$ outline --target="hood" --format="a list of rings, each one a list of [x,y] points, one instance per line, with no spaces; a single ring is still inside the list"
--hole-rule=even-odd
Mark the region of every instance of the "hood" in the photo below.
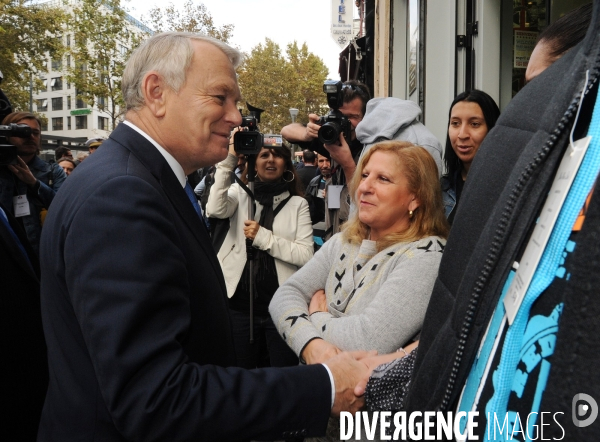
[[[367,104],[366,113],[363,119],[356,127],[356,138],[363,144],[371,144],[382,139],[392,139],[397,132],[402,128],[408,126],[416,120],[421,114],[421,108],[414,102],[393,97],[372,98]]]

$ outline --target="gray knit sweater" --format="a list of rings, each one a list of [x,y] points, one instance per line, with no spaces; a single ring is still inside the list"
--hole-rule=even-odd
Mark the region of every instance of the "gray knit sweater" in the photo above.
[[[364,240],[360,246],[350,244],[344,240],[341,233],[330,238],[309,262],[285,282],[276,292],[268,309],[279,332],[298,356],[309,341],[315,338],[322,338],[343,350],[377,350],[380,354],[393,352],[404,345],[420,331],[446,241],[438,237],[427,237],[415,242],[394,244],[377,254],[375,241]],[[329,312],[318,312],[309,316],[308,305],[314,292],[325,288]]]

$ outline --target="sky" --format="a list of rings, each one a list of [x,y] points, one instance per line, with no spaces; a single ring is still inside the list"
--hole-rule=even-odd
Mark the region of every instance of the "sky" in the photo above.
[[[297,41],[299,46],[306,41],[309,51],[322,58],[329,71],[329,78],[339,79],[338,68],[340,47],[336,44],[330,35],[331,9],[331,0],[194,0],[195,4],[203,3],[213,18],[215,25],[234,24],[234,29],[230,44],[245,52],[249,52],[255,46],[269,38],[279,44],[283,54],[289,42]],[[133,17],[140,19],[155,5],[165,6],[171,2],[180,10],[185,0],[131,0],[123,3]]]

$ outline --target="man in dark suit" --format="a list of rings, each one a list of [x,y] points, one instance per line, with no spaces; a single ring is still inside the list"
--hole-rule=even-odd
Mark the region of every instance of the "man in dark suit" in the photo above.
[[[2,360],[3,374],[0,394],[5,405],[0,418],[0,437],[4,440],[36,441],[37,428],[48,384],[48,370],[40,307],[39,263],[36,255],[29,242],[22,226],[5,207],[0,204],[0,300],[2,348]]]
[[[219,162],[227,156],[230,131],[242,122],[236,104],[240,96],[234,69],[240,61],[239,52],[220,42],[193,34],[163,33],[149,39],[133,53],[124,72],[122,87],[127,107],[126,121],[118,126],[101,148],[74,171],[55,200],[46,221],[42,243],[42,310],[49,355],[50,383],[40,425],[39,440],[152,441],[222,441],[250,439],[279,439],[324,434],[329,415],[344,409],[355,410],[360,404],[352,389],[367,368],[345,353],[322,365],[248,371],[231,367],[234,359],[224,280],[186,176],[197,169]]]

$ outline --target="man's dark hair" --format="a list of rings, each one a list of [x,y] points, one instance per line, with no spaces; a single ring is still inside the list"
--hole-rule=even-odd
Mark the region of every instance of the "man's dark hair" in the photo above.
[[[559,58],[566,52],[584,39],[591,20],[592,14],[593,4],[589,3],[582,6],[569,12],[547,27],[538,37],[538,42],[543,41],[548,45],[549,51],[549,55],[554,58]]]
[[[488,132],[494,127],[500,114],[500,111],[496,103],[491,96],[484,92],[479,90],[475,89],[463,92],[457,95],[453,101],[449,109],[448,128],[450,123],[450,119],[453,107],[459,102],[473,102],[478,104],[481,109],[487,126]],[[455,173],[463,168],[461,161],[454,151],[451,144],[447,129],[447,138],[444,153],[444,159],[446,170],[445,176],[453,178]]]
[[[304,150],[302,154],[304,163],[309,163],[314,164],[316,159],[316,156],[314,152],[310,150]]]
[[[62,146],[58,147],[57,147],[55,151],[55,159],[58,160],[66,156],[67,156],[68,153],[72,151],[69,148]]]
[[[345,87],[343,89],[343,102],[348,103],[356,98],[360,98],[363,104],[362,108],[362,112],[363,116],[365,115],[367,102],[371,99],[370,91],[367,85],[363,83],[356,80],[349,80],[343,83]]]

